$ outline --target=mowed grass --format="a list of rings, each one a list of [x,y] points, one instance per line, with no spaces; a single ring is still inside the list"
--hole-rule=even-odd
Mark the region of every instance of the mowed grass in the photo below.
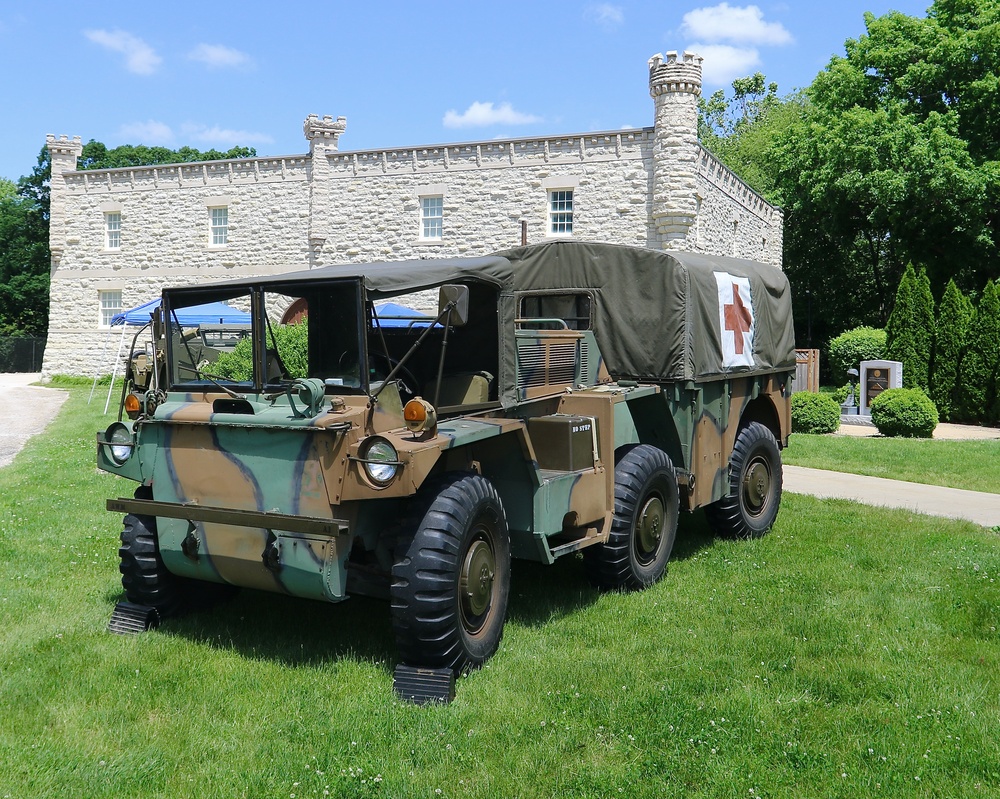
[[[791,436],[789,447],[781,453],[783,462],[787,464],[992,493],[1000,493],[1000,440],[945,440],[868,437],[856,437],[845,435],[813,435],[796,433]]]
[[[729,542],[712,538],[699,515],[684,518],[668,577],[646,593],[601,596],[587,587],[578,559],[546,567],[515,561],[511,611],[502,649],[487,667],[459,681],[456,701],[447,706],[417,707],[397,702],[391,688],[395,660],[387,605],[359,598],[335,607],[249,591],[213,612],[166,623],[157,632],[120,637],[104,632],[112,609],[121,596],[117,560],[119,518],[103,510],[105,498],[131,494],[132,484],[95,471],[93,432],[107,422],[76,388],[57,420],[0,476],[0,797],[613,797],[963,797],[1000,795],[1000,583],[1000,552],[995,534],[974,525],[788,494],[773,533],[758,542]]]

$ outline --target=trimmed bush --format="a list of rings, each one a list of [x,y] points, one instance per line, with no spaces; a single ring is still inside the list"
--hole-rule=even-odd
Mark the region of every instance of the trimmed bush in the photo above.
[[[870,407],[872,422],[882,435],[896,437],[930,438],[939,421],[937,408],[921,389],[897,388],[884,391],[873,400]]]
[[[830,395],[805,392],[797,392],[791,396],[791,408],[792,432],[801,433],[822,434],[835,432],[840,426],[840,407]]]
[[[829,359],[833,377],[836,382],[846,379],[846,371],[851,368],[858,369],[861,361],[868,360],[881,360],[886,358],[886,334],[884,330],[863,326],[845,332],[831,340],[829,344]]]
[[[308,369],[308,325],[306,321],[298,324],[274,326],[273,331],[282,361],[292,378],[306,377]],[[241,340],[231,352],[220,354],[218,359],[212,366],[213,373],[221,377],[225,377],[240,381],[248,381],[253,379],[252,340],[248,337]]]

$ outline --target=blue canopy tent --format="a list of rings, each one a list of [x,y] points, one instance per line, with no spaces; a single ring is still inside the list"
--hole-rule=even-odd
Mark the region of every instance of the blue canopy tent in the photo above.
[[[180,325],[186,327],[193,327],[203,324],[251,324],[251,315],[247,312],[240,311],[220,302],[184,308],[174,312]],[[160,307],[161,299],[156,299],[113,316],[111,326],[128,325],[140,326],[148,323],[153,313]]]
[[[183,327],[196,327],[209,324],[251,324],[251,313],[240,311],[222,302],[217,302],[196,306],[192,306],[174,311],[178,323]],[[150,322],[153,315],[160,305],[162,299],[158,298],[117,314],[112,318],[111,327],[123,327],[117,354],[114,361],[112,377],[104,412],[107,413],[125,342],[126,330],[128,326],[139,327],[144,326]],[[96,372],[90,398],[92,397],[100,374]],[[107,338],[105,344],[105,352],[107,348]]]

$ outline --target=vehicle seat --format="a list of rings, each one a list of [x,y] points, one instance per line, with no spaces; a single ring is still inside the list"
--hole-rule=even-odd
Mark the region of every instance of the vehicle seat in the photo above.
[[[443,407],[486,403],[490,401],[490,386],[494,377],[488,372],[481,371],[448,375],[442,377],[438,404]],[[431,381],[425,385],[425,397],[433,399],[436,388],[436,381]]]

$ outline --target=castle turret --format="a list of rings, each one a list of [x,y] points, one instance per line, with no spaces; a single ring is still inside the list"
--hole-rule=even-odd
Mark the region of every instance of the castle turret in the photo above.
[[[321,117],[315,114],[309,114],[304,122],[303,131],[310,145],[311,167],[311,176],[309,192],[310,213],[309,248],[308,252],[310,268],[323,265],[323,249],[326,242],[326,228],[324,224],[326,196],[322,193],[328,191],[330,168],[327,156],[337,151],[339,146],[339,138],[346,130],[346,117],[340,116],[335,119],[329,115]]]
[[[63,248],[66,238],[65,223],[66,225],[65,186],[62,174],[69,171],[76,171],[78,158],[81,156],[83,147],[79,136],[71,138],[64,135],[58,138],[50,133],[46,137],[46,146],[48,150],[51,164],[50,195],[49,243],[52,260],[51,269],[54,271],[63,253]]]
[[[677,51],[668,51],[665,56],[655,55],[649,60],[649,85],[655,108],[654,126],[652,226],[662,249],[694,248],[687,238],[693,229],[698,210],[696,174],[699,147],[697,129],[697,105],[702,85],[702,57],[686,51],[679,61]]]

